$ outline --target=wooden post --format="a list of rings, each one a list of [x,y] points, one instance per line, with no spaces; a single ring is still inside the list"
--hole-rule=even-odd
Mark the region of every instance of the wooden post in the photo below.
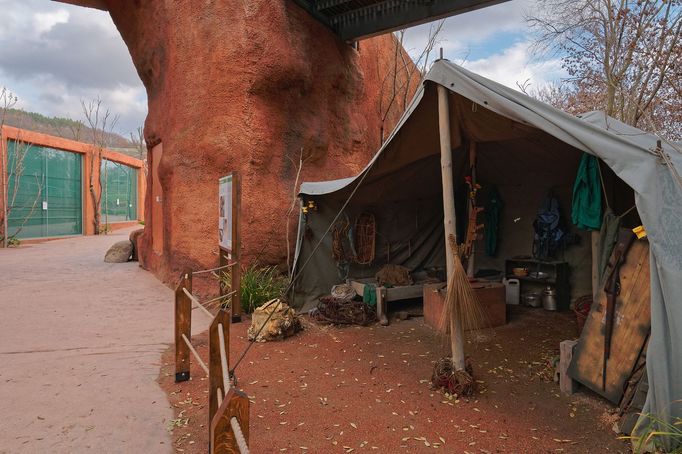
[[[230,272],[230,276],[233,271],[232,267],[229,268],[224,268],[220,269],[217,273],[221,278],[219,280],[218,278],[219,295],[224,296],[228,294],[231,290],[226,286],[222,278],[224,273]],[[229,252],[219,246],[219,262],[218,266],[221,267],[227,266],[230,262],[229,257],[228,259]],[[221,306],[225,303],[225,299],[220,299]]]
[[[385,301],[386,294],[386,290],[384,286],[379,286],[375,288],[376,293],[377,309],[377,316],[381,325],[386,327],[389,323],[387,316],[386,299]]]
[[[175,290],[175,320],[174,324],[175,330],[175,381],[180,382],[189,380],[190,376],[190,351],[182,337],[183,333],[189,339],[191,339],[191,309],[192,303],[189,297],[184,293],[183,288],[186,288],[191,294],[192,288],[192,270],[186,269],[183,273],[179,282]]]
[[[240,297],[241,269],[241,241],[240,237],[241,229],[240,225],[241,201],[241,179],[238,172],[233,172],[232,205],[232,218],[233,222],[232,229],[232,241],[231,260],[236,263],[231,269],[231,287],[232,291],[236,291],[231,298],[232,318],[232,323],[241,322],[242,309]]]
[[[209,400],[208,421],[210,427],[211,422],[219,407],[216,390],[221,387],[223,393],[227,392],[223,385],[223,377],[221,364],[220,347],[220,343],[218,331],[218,325],[222,324],[224,332],[224,343],[228,361],[229,363],[229,336],[230,316],[229,311],[221,308],[214,318],[210,326],[209,331],[209,391],[208,396]]]
[[[438,95],[439,126],[441,159],[441,167],[444,219],[444,238],[446,250],[447,282],[449,282],[455,268],[455,258],[453,249],[448,239],[451,234],[456,240],[456,220],[453,175],[448,91],[443,85],[437,85]],[[453,316],[450,321],[450,334],[453,366],[458,370],[465,370],[465,360],[463,346],[463,335],[460,321],[457,316]]]
[[[2,229],[3,241],[3,247],[7,249],[8,243],[8,185],[9,173],[7,169],[8,165],[7,139],[4,133],[4,126],[0,124],[0,157],[1,165],[0,174],[2,178],[1,187],[2,185],[2,199],[3,223]]]
[[[592,282],[592,291],[593,301],[597,301],[600,288],[599,273],[600,249],[601,238],[599,231],[592,231],[590,235],[591,240],[592,272],[591,278]]]
[[[477,151],[477,146],[475,141],[471,140],[469,143],[469,164],[471,167],[472,187],[475,188],[477,183],[476,161]],[[471,248],[467,263],[467,273],[468,277],[474,277],[475,267],[475,244],[478,234],[476,228],[473,232],[468,232],[468,234],[472,234],[475,238],[471,240]],[[470,200],[470,205],[469,209],[473,211],[473,213],[469,213],[469,216],[474,216],[475,219],[478,213],[474,204]],[[477,225],[475,221],[473,225]],[[468,237],[466,241],[470,241]]]
[[[574,381],[568,374],[568,370],[573,354],[573,350],[578,341],[575,340],[567,340],[560,342],[560,351],[559,374],[560,389],[563,394],[568,395],[574,394],[577,390],[578,386],[578,382]]]
[[[230,425],[230,420],[233,416],[237,418],[245,438],[248,444],[249,432],[249,407],[250,403],[247,396],[241,392],[231,388],[225,396],[222,404],[211,422],[209,438],[210,440],[210,454],[239,454],[240,451]]]

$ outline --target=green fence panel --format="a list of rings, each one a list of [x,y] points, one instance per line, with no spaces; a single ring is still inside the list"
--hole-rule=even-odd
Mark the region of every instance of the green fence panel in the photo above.
[[[10,211],[8,219],[8,230],[10,235],[19,238],[34,238],[82,234],[82,158],[80,154],[68,152],[16,141],[8,141],[8,204]]]
[[[128,221],[137,220],[137,169],[122,164],[107,160],[102,160],[101,171],[100,175],[102,184],[102,223],[108,223],[123,222]]]
[[[47,185],[48,207],[48,233],[51,236],[82,234],[82,183],[81,178],[82,170],[81,155],[76,153],[69,153],[51,149],[46,149],[46,158],[48,172]]]

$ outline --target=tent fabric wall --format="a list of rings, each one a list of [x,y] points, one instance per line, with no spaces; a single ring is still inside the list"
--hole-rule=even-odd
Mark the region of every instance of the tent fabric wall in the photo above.
[[[644,410],[668,421],[675,417],[682,417],[682,306],[682,212],[682,180],[679,175],[682,168],[682,150],[663,140],[662,149],[668,159],[662,159],[656,147],[658,138],[597,112],[575,117],[443,60],[435,62],[425,81],[392,134],[368,165],[358,176],[337,181],[301,184],[302,199],[315,197],[322,208],[316,221],[310,221],[311,238],[305,232],[300,239],[299,271],[301,278],[300,290],[305,293],[315,279],[320,284],[327,284],[329,260],[321,257],[330,257],[330,240],[325,239],[321,250],[311,256],[312,248],[326,228],[323,218],[331,220],[358,183],[367,184],[432,155],[438,155],[437,132],[436,83],[450,89],[450,109],[453,149],[460,148],[463,138],[482,142],[510,141],[516,138],[530,141],[545,140],[549,135],[566,146],[598,156],[626,183],[634,190],[637,209],[648,234],[651,258],[651,333],[647,354],[647,370],[650,386]],[[552,154],[561,151],[548,147],[538,159],[552,159]],[[402,180],[403,187],[413,184]]]

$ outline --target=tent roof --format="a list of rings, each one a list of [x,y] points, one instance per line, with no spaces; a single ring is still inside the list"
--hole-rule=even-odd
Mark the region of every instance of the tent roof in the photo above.
[[[656,145],[657,137],[621,122],[597,110],[576,117],[510,88],[471,72],[446,60],[437,60],[426,77],[425,82],[419,89],[390,136],[361,173],[354,177],[318,182],[303,182],[300,191],[301,195],[317,196],[332,193],[346,188],[368,170],[380,156],[386,152],[401,130],[408,122],[424,99],[426,91],[434,89],[432,82],[448,88],[451,92],[469,100],[480,106],[512,121],[538,129],[580,150],[597,155],[608,162],[609,156],[601,156],[600,151],[607,142],[609,147],[621,148],[635,154],[649,154]],[[623,178],[637,190],[628,179]]]

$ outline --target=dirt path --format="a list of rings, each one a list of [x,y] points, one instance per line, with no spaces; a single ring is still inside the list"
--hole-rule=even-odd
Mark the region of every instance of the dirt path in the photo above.
[[[161,353],[172,340],[172,292],[134,262],[123,264],[108,264],[103,262],[104,253],[110,245],[128,237],[129,229],[105,236],[71,238],[0,251],[0,407],[3,411],[0,420],[0,452],[100,452],[104,453],[143,452],[169,452],[172,446],[165,425],[173,415],[165,395],[156,382]]]
[[[472,399],[449,399],[441,392],[430,389],[429,382],[434,360],[448,350],[420,318],[391,323],[389,327],[319,327],[308,323],[305,331],[282,342],[256,344],[238,370],[239,385],[251,398],[250,448],[253,453],[422,453],[432,452],[481,454],[502,453],[624,453],[630,450],[611,430],[612,421],[607,411],[610,407],[589,392],[580,392],[570,397],[562,396],[546,365],[546,359],[555,355],[560,340],[576,335],[575,318],[569,313],[553,313],[532,309],[515,312],[510,322],[476,344],[466,345],[481,389]],[[172,432],[177,452],[188,454],[205,454],[207,445],[206,414],[207,383],[195,360],[192,364],[192,380],[180,384],[173,381],[173,348],[165,353],[160,379],[178,415]],[[247,322],[230,326],[232,362],[245,347]],[[193,339],[202,357],[207,358],[206,335],[202,334]]]

